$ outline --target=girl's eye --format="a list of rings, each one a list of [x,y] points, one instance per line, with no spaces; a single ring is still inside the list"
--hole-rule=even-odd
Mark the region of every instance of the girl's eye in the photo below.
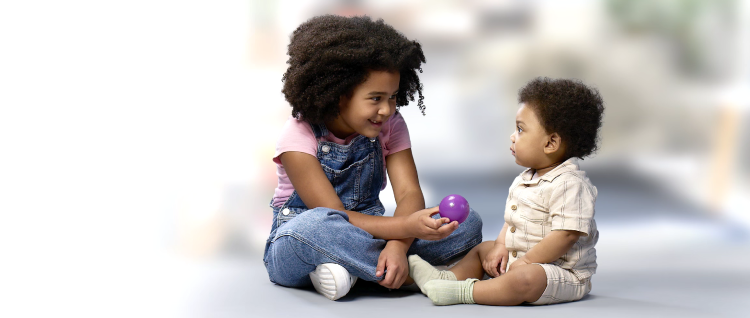
[[[390,96],[390,99],[396,99],[396,94],[394,94]]]
[[[381,99],[381,97],[380,96],[377,96],[370,98],[374,101],[380,101]]]
[[[517,129],[519,133],[523,131],[523,129],[519,126],[517,126]]]

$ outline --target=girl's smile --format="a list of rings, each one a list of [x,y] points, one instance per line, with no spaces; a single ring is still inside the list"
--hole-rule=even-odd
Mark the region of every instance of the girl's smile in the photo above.
[[[382,123],[384,122],[380,121],[369,120],[371,124],[377,128],[378,128],[382,127]]]

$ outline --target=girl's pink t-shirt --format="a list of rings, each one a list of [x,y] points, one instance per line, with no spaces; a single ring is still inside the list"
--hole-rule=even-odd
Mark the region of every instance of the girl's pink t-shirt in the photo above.
[[[275,207],[281,207],[292,194],[294,189],[279,158],[282,153],[289,151],[295,151],[309,154],[317,158],[317,141],[309,123],[290,116],[282,129],[281,135],[277,143],[275,154],[273,160],[277,166],[278,184],[271,204]],[[400,113],[396,112],[390,119],[385,122],[379,135],[383,156],[383,165],[385,170],[385,157],[391,154],[407,149],[411,147],[409,134],[407,126],[403,118]],[[347,144],[358,135],[356,133],[344,139],[340,139],[329,133],[324,137],[324,140],[343,145]],[[386,187],[387,177],[384,180],[381,190]]]

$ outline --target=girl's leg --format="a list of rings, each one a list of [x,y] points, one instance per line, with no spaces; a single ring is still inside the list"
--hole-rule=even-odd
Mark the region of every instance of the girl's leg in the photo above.
[[[269,245],[266,257],[266,265],[271,281],[280,285],[292,287],[299,287],[311,285],[309,273],[314,271],[318,265],[326,263],[335,263],[341,265],[352,275],[368,281],[376,281],[381,279],[375,276],[377,262],[379,255],[386,243],[384,240],[374,239],[366,232],[349,223],[347,215],[343,212],[325,208],[317,208],[306,211],[295,217],[277,229],[276,234]]]

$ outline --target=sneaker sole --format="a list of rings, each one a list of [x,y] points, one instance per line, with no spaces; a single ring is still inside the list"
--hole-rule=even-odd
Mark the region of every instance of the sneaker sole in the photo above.
[[[331,300],[336,300],[347,294],[358,278],[352,276],[341,266],[337,264],[321,264],[312,272],[309,275],[316,291]],[[350,282],[348,280],[352,277]]]

